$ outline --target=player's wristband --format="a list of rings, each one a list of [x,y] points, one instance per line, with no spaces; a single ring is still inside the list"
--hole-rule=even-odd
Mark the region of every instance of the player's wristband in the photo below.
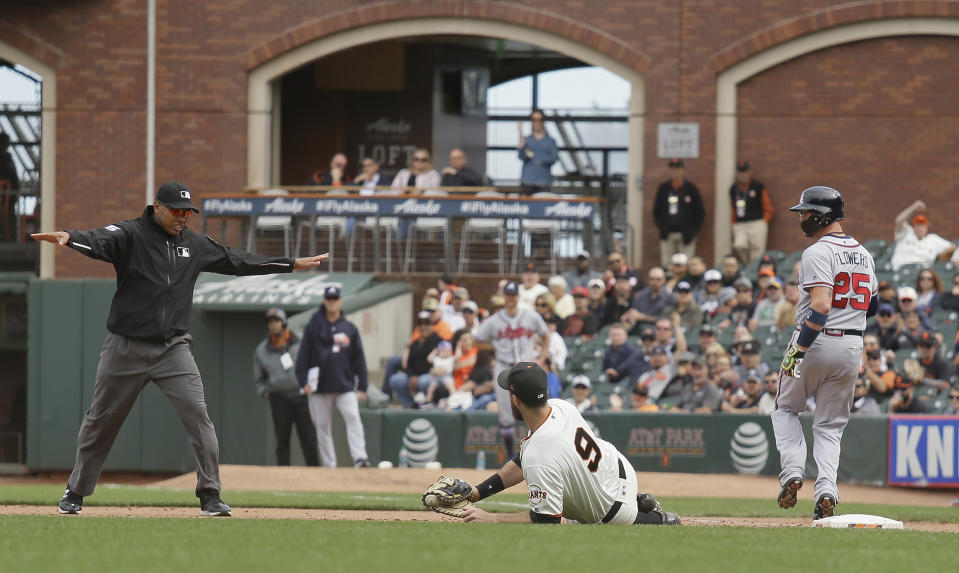
[[[810,309],[805,321],[803,321],[796,344],[804,348],[808,348],[812,345],[826,323],[828,319],[828,315],[817,311],[813,309]],[[820,327],[820,330],[812,328],[808,323],[812,323]]]
[[[480,500],[495,494],[505,489],[501,476],[498,474],[494,474],[488,478],[477,486],[478,495]]]

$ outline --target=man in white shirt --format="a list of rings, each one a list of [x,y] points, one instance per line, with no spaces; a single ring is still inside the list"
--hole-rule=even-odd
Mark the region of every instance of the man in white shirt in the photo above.
[[[898,270],[905,264],[922,264],[930,267],[936,261],[948,261],[956,248],[954,244],[941,236],[929,232],[929,218],[920,212],[927,210],[924,201],[918,200],[902,211],[896,218],[894,234],[895,246],[890,262],[894,270]],[[954,262],[959,263],[959,257],[953,256]]]
[[[536,363],[520,362],[497,376],[497,385],[509,392],[513,416],[527,425],[530,434],[522,442],[519,454],[488,479],[473,488],[469,499],[477,501],[526,480],[529,493],[529,510],[516,513],[489,513],[475,506],[462,512],[466,522],[561,523],[563,518],[575,523],[624,525],[637,524],[662,525],[680,525],[680,519],[676,514],[665,512],[652,495],[639,493],[636,473],[630,463],[612,444],[597,437],[575,406],[563,400],[549,399],[546,374]]]
[[[528,263],[525,270],[522,275],[519,287],[519,307],[531,310],[534,310],[536,298],[549,291],[548,287],[541,283],[541,274],[537,271],[534,263]]]

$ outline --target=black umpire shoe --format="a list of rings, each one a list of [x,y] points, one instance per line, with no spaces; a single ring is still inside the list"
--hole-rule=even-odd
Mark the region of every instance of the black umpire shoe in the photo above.
[[[199,495],[201,503],[201,516],[209,516],[232,517],[232,508],[223,502],[220,497],[218,491],[214,490],[202,490]]]
[[[816,503],[813,519],[816,520],[833,517],[836,504],[835,499],[829,494],[823,494]]]
[[[83,496],[79,495],[67,488],[64,493],[59,503],[59,513],[62,514],[78,515],[82,513]]]
[[[803,480],[800,478],[790,478],[782,487],[781,491],[778,496],[777,501],[779,506],[785,509],[793,508],[796,505],[798,497],[798,492],[801,488],[803,484]]]

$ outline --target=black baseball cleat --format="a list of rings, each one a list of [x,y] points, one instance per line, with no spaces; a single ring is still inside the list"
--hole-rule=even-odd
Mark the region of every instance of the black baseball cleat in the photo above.
[[[228,517],[232,517],[232,510],[230,506],[226,504],[220,499],[219,492],[215,490],[202,490],[199,496],[201,503],[201,516]]]
[[[83,496],[79,495],[67,488],[64,493],[59,503],[58,513],[68,515],[80,515],[82,511]]]
[[[676,514],[668,511],[656,510],[662,513],[663,517],[663,525],[669,526],[676,525],[681,525],[680,517]]]
[[[815,520],[822,519],[835,516],[834,514],[836,503],[832,495],[828,494],[823,494],[816,503],[813,518]]]
[[[803,480],[800,478],[790,478],[782,487],[781,491],[778,496],[777,501],[779,506],[785,509],[793,508],[796,505],[798,497],[798,492],[801,488],[803,484]]]
[[[354,465],[355,468],[367,468],[371,467],[371,466],[368,460],[364,458],[365,459],[360,459],[355,462]]]

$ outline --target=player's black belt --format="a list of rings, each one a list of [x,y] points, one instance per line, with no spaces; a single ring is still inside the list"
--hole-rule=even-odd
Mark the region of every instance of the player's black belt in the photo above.
[[[848,335],[863,337],[863,330],[845,329],[835,329],[823,328],[822,333],[828,336],[840,337]]]
[[[615,501],[608,512],[602,519],[602,523],[606,524],[614,518],[623,504],[621,501]],[[626,479],[626,472],[623,464],[622,459],[618,459],[619,475],[620,479]]]

